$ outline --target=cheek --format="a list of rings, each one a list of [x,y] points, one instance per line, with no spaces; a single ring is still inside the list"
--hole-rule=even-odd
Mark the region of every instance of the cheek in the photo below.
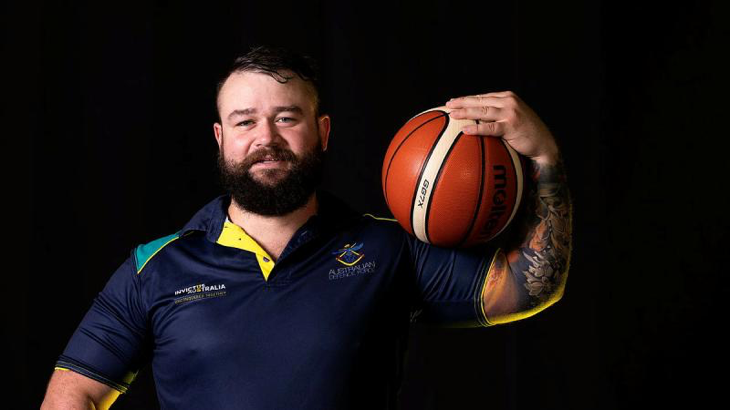
[[[251,144],[250,140],[245,138],[236,136],[232,138],[224,138],[223,143],[221,148],[224,156],[224,158],[238,161],[242,159],[247,155],[250,148]]]

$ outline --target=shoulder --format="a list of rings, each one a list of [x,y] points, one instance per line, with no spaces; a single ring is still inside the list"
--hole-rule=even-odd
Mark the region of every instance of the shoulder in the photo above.
[[[407,233],[398,222],[398,221],[392,218],[379,216],[368,213],[361,215],[358,219],[358,224],[362,230],[367,231],[369,235],[381,238],[383,240],[393,240],[402,241],[409,237]]]
[[[400,232],[405,232],[396,219],[391,218],[387,217],[379,216],[369,213],[364,213],[360,218],[360,222],[365,225],[372,228],[386,230],[392,230]]]
[[[133,254],[137,274],[140,274],[147,265],[149,261],[156,257],[163,249],[182,237],[182,230],[173,234],[167,235],[144,244],[140,244],[134,249]]]

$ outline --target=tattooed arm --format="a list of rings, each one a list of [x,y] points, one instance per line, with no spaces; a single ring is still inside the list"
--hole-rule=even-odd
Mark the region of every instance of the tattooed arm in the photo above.
[[[570,199],[561,162],[557,160],[553,162],[533,163],[532,190],[529,197],[521,228],[521,243],[511,249],[499,250],[495,256],[482,297],[485,314],[490,324],[504,323],[532,316],[559,300],[563,293],[569,266],[571,247],[571,228],[572,219]]]
[[[528,197],[523,219],[514,223],[521,223],[519,239],[514,245],[498,251],[490,268],[482,296],[484,312],[490,324],[500,324],[532,316],[559,300],[563,293],[567,276],[571,251],[572,207],[560,154],[552,134],[532,110],[513,93],[509,91],[457,98],[447,103],[447,107],[452,108],[451,117],[479,120],[478,125],[467,126],[464,130],[466,134],[500,136],[518,152],[531,159],[532,171],[531,191]]]

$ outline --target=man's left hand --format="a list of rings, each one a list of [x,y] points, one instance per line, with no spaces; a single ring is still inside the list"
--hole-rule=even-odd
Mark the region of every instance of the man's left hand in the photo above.
[[[478,124],[466,126],[461,130],[466,134],[501,137],[513,148],[519,153],[540,164],[554,164],[558,158],[558,149],[554,138],[548,128],[529,106],[522,101],[517,95],[510,91],[505,91],[454,98],[446,103],[446,107],[451,109],[450,116],[455,119],[464,119],[477,120]]]

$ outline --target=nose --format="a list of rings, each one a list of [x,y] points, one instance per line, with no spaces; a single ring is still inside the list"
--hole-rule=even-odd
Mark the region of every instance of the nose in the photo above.
[[[282,137],[279,135],[278,130],[274,123],[271,121],[262,121],[259,126],[257,132],[256,137],[253,144],[255,148],[264,147],[278,145]]]

